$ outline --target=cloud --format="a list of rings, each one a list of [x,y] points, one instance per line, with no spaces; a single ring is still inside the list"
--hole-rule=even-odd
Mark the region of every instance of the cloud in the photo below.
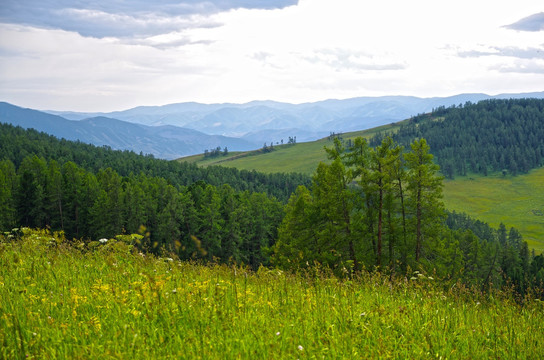
[[[485,57],[489,56],[510,57],[522,59],[540,59],[544,58],[544,46],[540,47],[519,48],[519,47],[510,46],[508,47],[490,47],[485,50],[479,50],[459,51],[458,54],[460,57],[471,58]]]
[[[316,64],[323,64],[332,67],[338,71],[350,70],[361,71],[401,70],[407,67],[405,64],[398,62],[394,62],[382,56],[370,54],[363,52],[344,49],[324,49],[315,51],[311,56],[306,56],[305,58],[308,62]]]
[[[205,28],[221,26],[209,20],[209,15],[219,12],[238,8],[259,9],[275,9],[297,4],[298,0],[261,1],[255,0],[218,0],[214,1],[194,0],[187,0],[182,2],[175,0],[166,0],[150,1],[142,0],[126,1],[104,0],[89,2],[81,0],[4,0],[0,9],[0,22],[50,28],[76,32],[83,36],[100,38],[111,37],[121,38],[144,37],[165,34],[190,28]]]
[[[260,51],[252,54],[250,57],[255,60],[263,62],[266,62],[274,55],[270,53],[264,51]]]
[[[515,30],[522,31],[528,31],[533,32],[544,31],[544,12],[539,12],[541,13],[534,14],[524,18],[512,24],[504,26],[504,27]]]
[[[532,74],[544,74],[544,63],[542,62],[517,61],[514,64],[502,65],[491,68],[502,73],[509,73]]]

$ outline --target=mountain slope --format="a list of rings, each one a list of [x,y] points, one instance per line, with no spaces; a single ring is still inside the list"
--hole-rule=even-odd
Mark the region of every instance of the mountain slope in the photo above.
[[[544,188],[543,184],[544,172],[542,165],[544,160],[544,100],[490,100],[466,106],[447,109],[438,109],[432,114],[421,115],[405,121],[365,131],[342,134],[344,141],[360,135],[370,139],[382,131],[394,134],[398,141],[406,145],[418,137],[426,137],[438,164],[445,162],[442,171],[446,176],[458,166],[469,175],[445,181],[444,198],[447,209],[465,213],[497,227],[502,222],[508,227],[513,226],[519,229],[532,248],[539,252],[544,251]],[[276,146],[274,151],[262,154],[255,153],[248,157],[233,153],[231,160],[223,158],[221,162],[201,161],[197,156],[190,159],[205,166],[215,164],[249,170],[268,172],[296,171],[311,175],[320,161],[328,161],[323,146],[334,146],[331,140],[325,138],[314,142],[298,143],[293,146]],[[482,161],[487,164],[488,176],[474,174],[474,170],[482,167]],[[512,176],[515,172],[509,168],[513,163],[517,164],[517,174],[528,172],[522,175]],[[381,141],[377,138],[372,141],[373,147]]]
[[[418,114],[428,112],[437,107],[456,105],[494,98],[498,99],[527,97],[544,98],[544,92],[521,94],[504,94],[493,96],[482,94],[463,94],[447,97],[422,98],[406,96],[361,97],[341,100],[332,99],[310,103],[293,104],[270,101],[254,101],[243,104],[203,104],[192,102],[155,106],[142,106],[127,110],[108,113],[86,114],[80,113],[50,112],[74,120],[98,116],[105,116],[149,126],[172,125],[194,129],[205,133],[239,137],[252,133],[269,130],[298,129],[297,133],[289,134],[300,139],[318,139],[316,133],[342,132],[366,129],[402,120]],[[270,136],[267,141],[279,142],[282,138]]]
[[[531,169],[544,165],[544,99],[492,99],[450,108],[440,107],[431,113],[414,117],[396,133],[392,136],[399,144],[407,146],[416,138],[426,138],[443,172],[448,178],[469,173],[480,173],[485,175],[489,172],[508,172],[512,174],[525,173]],[[382,140],[378,138],[372,144],[376,145]]]
[[[68,120],[62,117],[34,110],[21,108],[7,103],[0,103],[0,121],[25,128],[32,128],[68,140],[76,140],[100,146],[106,145],[113,149],[134,151],[140,153],[152,154],[158,158],[171,159],[202,152],[206,149],[220,147],[226,147],[231,150],[250,150],[259,146],[246,140],[216,135],[208,135],[192,129],[188,129],[172,126],[158,126],[154,127],[141,125],[101,116],[86,119],[79,121]]]

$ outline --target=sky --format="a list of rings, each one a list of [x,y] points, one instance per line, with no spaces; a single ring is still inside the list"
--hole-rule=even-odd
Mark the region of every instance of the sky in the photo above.
[[[480,93],[495,94],[544,91],[544,5],[542,0],[411,0],[274,0],[220,0],[216,1],[132,0],[0,0],[0,100],[20,106],[44,110],[104,112],[126,109],[142,105],[161,105],[180,102],[225,103],[243,103],[255,100],[271,100],[296,103],[367,96],[406,95],[423,97],[448,96],[463,93]]]

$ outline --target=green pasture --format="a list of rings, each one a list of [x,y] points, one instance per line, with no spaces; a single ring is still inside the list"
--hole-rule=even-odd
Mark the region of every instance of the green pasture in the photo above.
[[[226,156],[220,156],[213,158],[206,158],[202,155],[198,155],[177,159],[181,161],[195,162],[200,166],[219,165],[229,167],[234,167],[240,170],[256,170],[263,173],[294,172],[312,175],[320,161],[328,161],[324,149],[325,146],[333,146],[333,141],[327,138],[316,141],[275,146],[274,151],[262,154],[259,150],[250,152],[236,152],[230,153]],[[382,131],[393,131],[398,127],[400,123],[396,123],[372,129],[342,134],[343,139],[353,139],[360,136],[369,138]]]
[[[487,223],[496,228],[501,222],[505,224],[507,228],[514,227],[518,229],[528,243],[530,248],[534,248],[536,252],[544,252],[544,168],[531,170],[528,174],[513,177],[500,174],[494,174],[486,177],[482,176],[474,176],[460,177],[453,180],[445,180],[444,185],[444,201],[447,209],[466,213],[471,216]]]

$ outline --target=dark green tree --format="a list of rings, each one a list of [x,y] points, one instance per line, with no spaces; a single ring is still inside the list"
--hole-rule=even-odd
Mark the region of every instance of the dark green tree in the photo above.
[[[14,164],[9,160],[2,160],[0,163],[0,229],[5,231],[10,230],[16,226],[15,215],[16,215],[14,199],[14,195],[17,183],[16,172]]]
[[[420,261],[425,249],[425,241],[432,241],[437,238],[445,216],[444,207],[442,200],[442,183],[443,177],[438,174],[439,167],[433,163],[433,156],[430,152],[430,148],[424,138],[412,142],[410,153],[405,153],[404,157],[407,168],[407,191],[409,195],[407,206],[411,215],[415,245],[415,259],[416,263]]]

